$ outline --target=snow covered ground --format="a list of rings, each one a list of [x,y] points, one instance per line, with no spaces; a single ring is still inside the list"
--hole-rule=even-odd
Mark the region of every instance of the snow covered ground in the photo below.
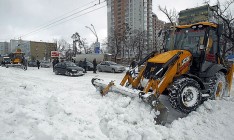
[[[108,80],[116,80],[117,83],[122,79],[124,74],[101,73],[95,74],[89,72],[85,75],[81,77],[70,77],[59,75],[54,75],[51,69],[38,69],[29,67],[27,71],[20,70],[22,69],[0,67],[0,140],[90,140],[158,140],[166,139],[171,140],[234,140],[234,100],[233,96],[224,100],[212,101],[207,101],[194,112],[190,113],[187,117],[180,118],[176,117],[171,117],[171,122],[165,126],[153,125],[153,114],[148,106],[137,99],[132,100],[128,97],[113,93],[108,93],[106,97],[101,97],[91,83],[92,77],[99,77]]]

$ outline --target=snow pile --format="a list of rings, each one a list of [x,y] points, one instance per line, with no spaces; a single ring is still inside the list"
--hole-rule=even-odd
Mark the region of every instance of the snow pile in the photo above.
[[[165,126],[155,125],[153,122],[154,114],[150,107],[137,98],[133,99],[114,93],[108,93],[105,97],[101,97],[91,83],[92,77],[102,78],[106,80],[116,80],[116,83],[119,83],[124,74],[101,73],[95,74],[89,71],[86,75],[79,77],[70,77],[59,75],[54,75],[51,69],[42,69],[30,68],[26,71],[13,68],[7,68],[0,67],[0,86],[0,105],[1,103],[0,112],[0,140],[7,140],[81,140],[85,139],[92,140],[156,140],[168,139],[183,140],[189,139],[196,140],[201,139],[212,140],[221,139],[230,140],[234,139],[234,135],[232,131],[234,128],[234,98],[232,97],[216,101],[208,100],[194,112],[190,113],[187,117],[179,118],[175,115],[171,117],[171,122]]]

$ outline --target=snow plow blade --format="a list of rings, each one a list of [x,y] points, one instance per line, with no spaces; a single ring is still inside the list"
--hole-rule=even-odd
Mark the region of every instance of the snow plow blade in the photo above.
[[[113,92],[128,96],[132,98],[138,97],[142,99],[143,101],[151,106],[154,112],[156,117],[154,118],[155,124],[165,125],[166,124],[169,111],[167,107],[162,104],[153,94],[142,94],[142,91],[136,89],[132,89],[119,85],[115,85],[114,81],[108,82],[105,81],[97,78],[93,78],[91,81],[94,87],[100,92],[101,96],[105,96],[108,92]]]
[[[107,82],[105,81],[97,78],[93,78],[91,81],[94,87],[99,91],[102,96],[104,96],[109,92],[113,92],[118,93],[129,96],[130,97],[138,97],[138,94],[135,94],[139,91],[138,90],[130,89],[126,87],[124,87],[120,85],[117,85],[113,82],[115,81]]]
[[[27,66],[20,64],[6,64],[6,68],[12,67],[19,68],[24,69],[22,70],[27,70]]]

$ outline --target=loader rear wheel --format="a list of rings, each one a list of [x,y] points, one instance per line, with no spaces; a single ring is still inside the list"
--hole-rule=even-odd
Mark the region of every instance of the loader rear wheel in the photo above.
[[[210,78],[209,81],[210,82],[209,87],[211,91],[210,99],[215,100],[223,99],[222,98],[224,95],[225,97],[226,88],[227,84],[224,73],[220,72],[216,73],[214,77]]]
[[[195,110],[201,103],[201,97],[200,86],[196,80],[189,78],[182,78],[175,80],[172,85],[168,88],[169,94],[169,100],[173,108],[178,110],[182,112],[187,114]]]

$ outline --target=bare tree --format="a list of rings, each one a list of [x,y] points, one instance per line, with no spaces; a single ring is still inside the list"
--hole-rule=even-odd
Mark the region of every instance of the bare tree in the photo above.
[[[116,30],[114,30],[112,36],[108,36],[108,39],[107,43],[109,52],[113,54],[114,56],[114,61],[116,62],[117,60],[117,56],[119,56],[121,51],[121,36],[119,36]]]
[[[145,39],[144,41],[145,32],[143,31],[135,30],[134,29],[133,34],[131,37],[130,46],[129,44],[130,48],[130,51],[136,56],[134,56],[137,60],[141,60],[143,57],[143,52],[145,52],[146,46],[144,44]]]
[[[131,33],[131,29],[127,23],[126,24],[125,22],[123,27],[125,27],[121,30],[123,31],[121,38],[122,44],[123,42],[122,49],[122,55],[124,58],[126,50],[128,50],[129,50],[129,42]],[[127,51],[128,55],[129,57],[129,52]]]
[[[174,43],[173,45],[174,39],[174,35],[176,28],[175,27],[178,23],[178,14],[175,9],[168,11],[166,7],[164,8],[163,9],[160,5],[159,8],[159,10],[165,14],[173,27],[173,33],[171,34],[173,34],[171,39],[172,39],[170,46],[172,50],[173,48],[174,50]]]
[[[64,50],[69,48],[69,44],[65,39],[61,39],[57,41],[57,50],[61,52],[61,51],[65,51]]]
[[[80,50],[84,50],[85,55],[86,54],[91,53],[91,48],[86,44],[88,44],[86,38],[81,38],[83,39],[79,40],[79,46]]]
[[[71,37],[73,40],[73,56],[77,56],[76,55],[78,51],[77,48],[77,44],[80,40],[80,36],[79,33],[75,32],[77,33],[74,33]]]
[[[231,8],[230,7],[234,2],[234,0],[230,0],[223,2],[225,3],[220,3],[220,1],[218,0],[216,2],[217,7],[211,9],[215,12],[215,15],[214,15],[218,22],[219,21],[222,25],[223,23],[223,27],[222,36],[223,36],[222,41],[223,46],[222,55],[224,58],[227,53],[227,52],[233,51],[232,52],[233,54],[234,50],[234,18],[231,12]],[[205,1],[205,4],[209,4],[209,1]]]
[[[162,8],[161,6],[158,6],[159,10],[165,14],[173,27],[174,26],[178,23],[178,14],[176,10],[175,9],[171,10],[168,11],[166,7]]]

